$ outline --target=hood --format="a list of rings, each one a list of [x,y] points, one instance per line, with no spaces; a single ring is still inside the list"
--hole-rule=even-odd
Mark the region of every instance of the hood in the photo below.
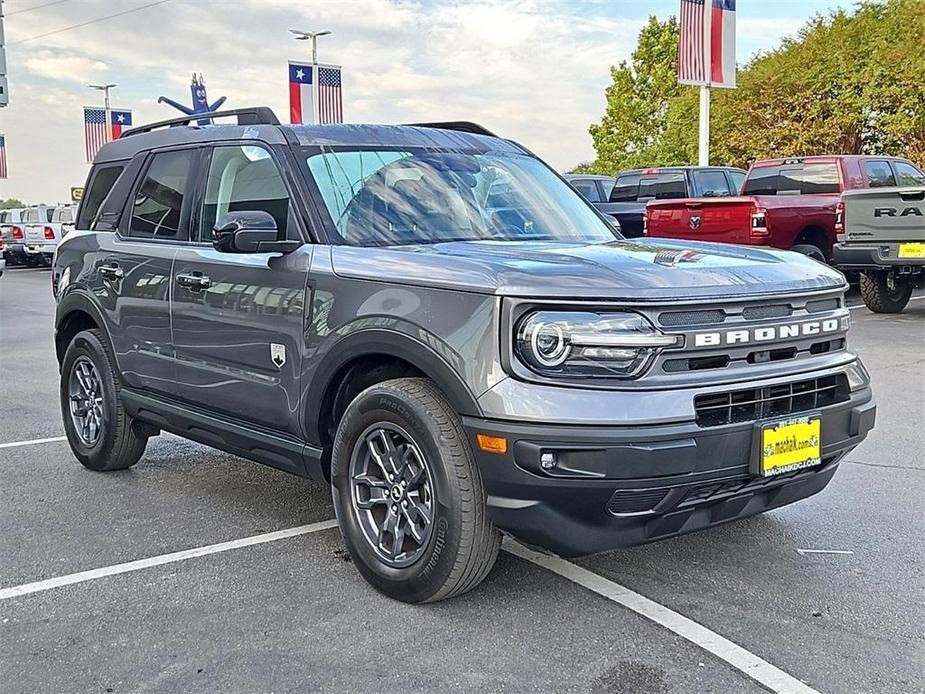
[[[840,272],[800,254],[762,248],[662,239],[637,239],[598,244],[559,242],[518,242],[474,241],[380,248],[334,247],[332,256],[334,271],[342,277],[533,298],[584,298],[650,300],[737,297],[842,288],[846,283]]]

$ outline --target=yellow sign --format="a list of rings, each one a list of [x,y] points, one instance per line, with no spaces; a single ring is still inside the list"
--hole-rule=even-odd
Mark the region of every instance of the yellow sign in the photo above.
[[[899,247],[898,254],[898,258],[925,258],[925,243],[901,243]]]
[[[817,416],[807,416],[779,422],[765,427],[761,430],[761,474],[766,476],[784,473],[819,464],[821,460],[821,418]]]
[[[70,187],[70,193],[72,202],[80,202],[82,198],[84,191],[84,187]]]

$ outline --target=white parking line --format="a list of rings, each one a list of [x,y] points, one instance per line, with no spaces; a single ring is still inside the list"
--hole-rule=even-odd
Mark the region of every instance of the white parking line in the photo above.
[[[337,523],[334,519],[319,522],[215,544],[199,547],[81,572],[21,585],[0,589],[0,601],[12,598],[115,575],[181,561],[192,558],[213,554],[316,532],[336,527]]]
[[[58,437],[44,438],[12,442],[4,443],[0,443],[0,449],[10,448],[33,445],[57,442],[68,440],[66,436],[60,436]]]
[[[849,310],[853,310],[858,309],[865,308],[865,304],[860,304],[862,305],[848,306]],[[910,297],[909,301],[915,301],[925,299],[925,295],[918,296]]]
[[[507,551],[588,589],[643,616],[709,652],[774,692],[781,694],[819,694],[807,685],[754,654],[694,621],[617,583],[562,559],[538,553],[512,542],[506,541],[504,546]]]

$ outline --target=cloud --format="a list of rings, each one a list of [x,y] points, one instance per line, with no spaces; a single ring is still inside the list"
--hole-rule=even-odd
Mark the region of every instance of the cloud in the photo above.
[[[70,81],[84,84],[107,72],[109,66],[104,62],[72,54],[64,55],[57,51],[42,49],[29,55],[22,63],[24,69],[36,76],[57,81]]]

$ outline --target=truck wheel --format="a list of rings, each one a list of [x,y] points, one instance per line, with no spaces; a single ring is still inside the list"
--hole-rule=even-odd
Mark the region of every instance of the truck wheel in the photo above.
[[[144,451],[148,438],[141,427],[136,427],[124,409],[119,398],[120,389],[113,360],[102,333],[96,329],[79,332],[67,348],[61,370],[60,399],[65,432],[73,453],[84,466],[94,471],[109,471],[129,468],[139,460]]]
[[[863,272],[860,279],[860,292],[865,305],[874,313],[897,313],[902,311],[909,301],[913,290],[913,282],[899,279],[887,272]]]
[[[827,263],[824,252],[819,247],[812,244],[797,244],[789,250],[800,253],[810,257],[822,263]]]
[[[354,563],[366,580],[385,595],[409,603],[434,602],[466,593],[480,583],[492,569],[500,548],[500,535],[490,522],[481,477],[459,419],[437,387],[425,378],[402,378],[379,383],[364,390],[350,403],[337,429],[332,452],[333,501],[341,532]]]

